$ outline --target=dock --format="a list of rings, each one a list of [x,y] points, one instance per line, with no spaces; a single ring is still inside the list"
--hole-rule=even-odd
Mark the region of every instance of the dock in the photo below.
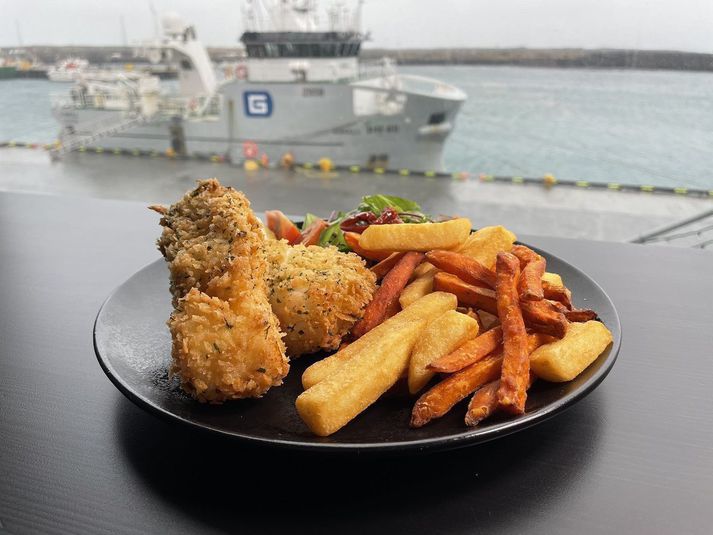
[[[469,217],[475,227],[502,224],[517,233],[625,242],[632,241],[708,212],[713,208],[713,198],[661,192],[589,187],[585,183],[578,187],[516,180],[510,182],[485,180],[477,176],[455,175],[437,176],[344,170],[324,172],[314,168],[289,170],[274,168],[245,171],[243,167],[220,160],[182,160],[160,156],[134,156],[125,154],[74,152],[55,162],[42,147],[0,147],[0,190],[71,196],[135,200],[151,203],[171,203],[193,186],[198,178],[216,177],[222,182],[245,192],[250,199],[255,210],[278,209],[297,216],[310,212],[327,217],[332,210],[349,210],[356,206],[363,195],[378,193],[392,194],[417,200],[426,212],[435,215],[459,215]]]

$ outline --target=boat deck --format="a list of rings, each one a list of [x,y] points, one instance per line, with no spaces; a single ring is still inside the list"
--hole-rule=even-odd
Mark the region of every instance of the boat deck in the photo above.
[[[482,182],[477,177],[463,180],[443,177],[406,176],[361,172],[335,171],[263,169],[252,173],[227,163],[126,156],[109,154],[73,153],[65,156],[61,161],[53,162],[45,151],[3,147],[0,151],[0,190],[144,201],[148,203],[171,203],[192,186],[197,178],[215,177],[247,194],[255,210],[279,209],[292,214],[312,212],[325,216],[332,210],[347,210],[353,208],[364,194],[385,193],[411,198],[421,203],[425,211],[432,214],[456,214],[470,217],[475,227],[501,223],[517,233],[614,241],[630,241],[710,211],[713,206],[712,199],[665,194],[619,191],[530,184]],[[652,240],[666,244],[667,240]]]

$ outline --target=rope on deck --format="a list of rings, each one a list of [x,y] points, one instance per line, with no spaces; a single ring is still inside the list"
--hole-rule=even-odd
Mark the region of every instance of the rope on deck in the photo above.
[[[366,172],[378,175],[396,175],[402,177],[417,176],[429,179],[450,179],[460,181],[478,180],[482,182],[503,183],[523,185],[527,184],[543,186],[549,188],[557,186],[573,187],[583,189],[603,190],[657,194],[669,194],[693,197],[713,198],[713,189],[702,189],[683,187],[673,187],[625,184],[617,182],[596,182],[581,180],[561,180],[548,173],[541,177],[506,176],[487,174],[474,175],[467,172],[444,173],[431,170],[420,171],[403,168],[395,169],[376,166],[367,166],[352,165],[348,166],[332,166],[329,171],[340,171],[352,174]],[[225,154],[195,152],[188,155],[178,155],[171,148],[164,151],[80,146],[76,152],[183,160],[209,161],[216,164],[233,163]],[[35,143],[16,141],[0,142],[0,148],[22,148],[51,150],[59,147],[59,142],[49,143]],[[321,171],[319,162],[303,162],[294,164],[293,168]],[[252,159],[235,163],[241,164],[249,162],[253,164],[251,168],[245,168],[250,172],[261,168],[260,163]]]

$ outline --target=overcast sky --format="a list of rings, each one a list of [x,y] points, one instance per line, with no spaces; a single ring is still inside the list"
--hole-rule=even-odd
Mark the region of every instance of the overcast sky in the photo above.
[[[363,27],[373,35],[369,47],[558,47],[667,49],[706,52],[713,52],[713,0],[366,0],[363,10]],[[0,0],[0,46],[18,45],[17,24],[25,44],[122,44],[120,19],[124,17],[129,43],[152,38],[153,29],[148,0]],[[200,38],[209,46],[233,46],[241,32],[240,0],[152,0],[158,11],[175,10],[195,24]]]

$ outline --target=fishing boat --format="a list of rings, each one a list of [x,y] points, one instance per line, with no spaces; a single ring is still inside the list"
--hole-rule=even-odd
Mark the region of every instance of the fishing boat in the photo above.
[[[62,127],[60,138],[64,152],[83,146],[99,146],[114,149],[169,150],[178,155],[198,153],[220,154],[234,162],[259,155],[263,162],[284,159],[288,155],[295,162],[314,162],[326,157],[338,165],[442,171],[444,143],[455,126],[456,116],[467,95],[459,89],[435,79],[398,73],[394,64],[386,59],[368,64],[359,57],[361,47],[367,36],[360,31],[361,2],[349,9],[342,2],[329,7],[323,17],[314,0],[245,1],[243,11],[245,31],[240,38],[245,53],[234,66],[234,74],[219,81],[204,45],[198,40],[195,28],[173,12],[163,15],[161,23],[163,35],[160,41],[146,47],[150,61],[172,63],[178,71],[177,91],[169,92],[153,76],[111,84],[85,82],[70,95],[53,99],[54,112]]]
[[[50,81],[57,82],[74,82],[78,80],[81,74],[85,72],[89,66],[89,61],[79,58],[69,58],[58,62],[47,70],[47,76]]]

